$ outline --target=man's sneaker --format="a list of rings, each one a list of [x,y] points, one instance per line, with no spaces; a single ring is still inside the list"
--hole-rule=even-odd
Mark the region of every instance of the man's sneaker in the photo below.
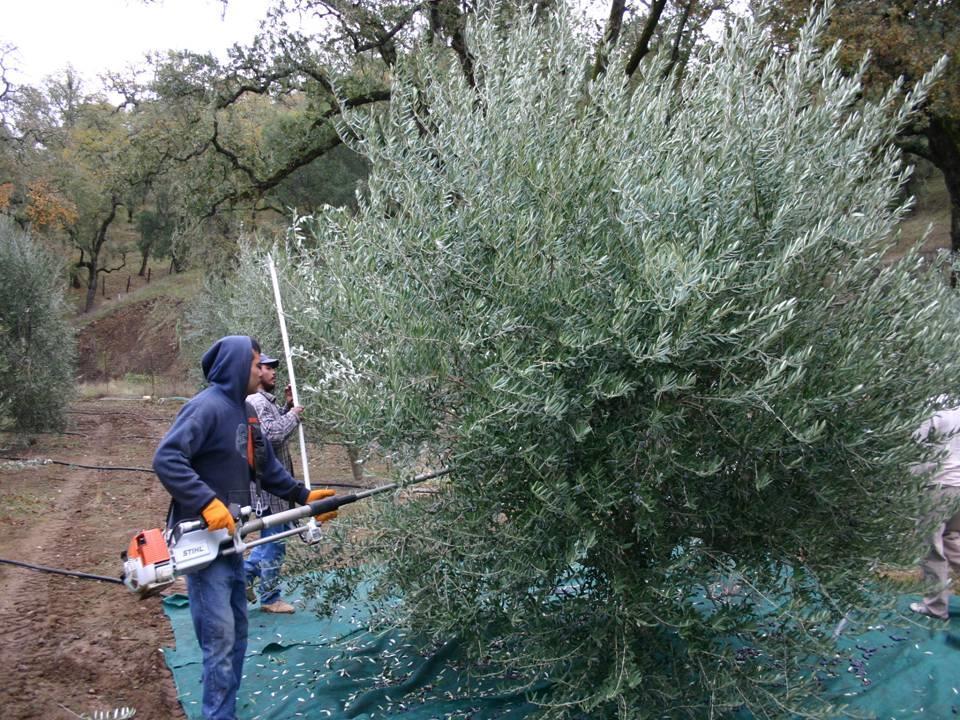
[[[282,600],[278,599],[277,601],[267,604],[261,604],[261,611],[269,613],[284,614],[291,614],[295,612],[295,608],[290,604]]]
[[[949,620],[949,615],[945,616],[938,615],[934,613],[925,605],[922,603],[914,602],[909,604],[909,609],[915,613],[923,615],[932,618],[942,620]]]

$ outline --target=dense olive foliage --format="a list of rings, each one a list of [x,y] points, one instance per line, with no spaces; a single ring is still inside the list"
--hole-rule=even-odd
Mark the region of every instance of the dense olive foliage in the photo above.
[[[427,501],[377,504],[347,552],[369,558],[383,617],[437,638],[460,637],[471,662],[517,686],[533,688],[551,716],[708,718],[743,707],[759,718],[833,712],[816,698],[815,658],[830,647],[830,632],[840,617],[875,603],[868,584],[875,565],[914,553],[921,481],[907,471],[922,453],[909,439],[933,397],[954,389],[958,313],[953,295],[911,255],[891,266],[882,261],[905,210],[898,197],[907,173],[890,141],[923,96],[924,82],[905,100],[895,87],[880,103],[862,103],[859,80],[839,73],[836,53],[817,50],[823,17],[808,26],[789,57],[779,56],[761,28],[747,21],[697,58],[681,86],[666,80],[656,61],[627,83],[614,54],[608,74],[585,85],[591,53],[563,12],[537,22],[478,22],[471,32],[476,88],[429,51],[397,75],[386,115],[348,115],[354,146],[371,161],[368,188],[355,215],[339,209],[297,223],[284,273],[308,406],[341,436],[385,455],[401,469],[448,461],[456,471]],[[342,570],[327,599],[349,591],[363,570]],[[266,277],[256,251],[244,259],[246,278]]]
[[[76,355],[74,333],[66,318],[63,275],[60,262],[47,253],[9,219],[0,217],[0,265],[4,279],[0,286],[0,361],[5,369],[0,378],[0,408],[3,412],[3,426],[22,431],[58,429],[63,427],[65,410],[74,390],[74,376]]]
[[[187,313],[186,353],[198,359],[208,347],[219,338],[228,335],[245,334],[257,338],[264,351],[275,357],[281,357],[282,349],[272,288],[263,253],[247,241],[240,245],[235,266],[228,268],[226,273],[209,275],[202,291]]]

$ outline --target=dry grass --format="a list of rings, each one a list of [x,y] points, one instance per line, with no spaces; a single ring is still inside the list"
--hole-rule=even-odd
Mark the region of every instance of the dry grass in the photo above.
[[[182,379],[156,375],[143,375],[129,374],[121,379],[112,379],[108,381],[83,383],[78,386],[78,394],[81,399],[121,398],[126,399],[149,399],[154,400],[172,397],[189,397],[196,393],[196,386]]]
[[[922,241],[921,252],[932,260],[940,250],[950,250],[950,208],[949,197],[941,176],[937,174],[923,182],[917,189],[917,196],[914,212],[902,222],[899,228],[900,236],[896,245],[887,255],[887,260],[892,261],[899,259],[916,244]]]
[[[168,275],[166,270],[156,273],[149,285],[145,280],[135,275],[131,275],[132,283],[130,293],[118,292],[103,299],[98,292],[96,304],[89,314],[80,313],[85,290],[70,290],[75,296],[73,300],[79,310],[74,320],[74,324],[78,329],[132,303],[136,303],[155,298],[191,299],[200,292],[203,282],[203,271],[195,269],[180,274]],[[116,279],[117,286],[123,288],[127,275]]]
[[[922,583],[922,574],[921,570],[918,566],[910,567],[885,566],[878,569],[877,574],[880,579],[900,588],[907,589],[920,587]]]

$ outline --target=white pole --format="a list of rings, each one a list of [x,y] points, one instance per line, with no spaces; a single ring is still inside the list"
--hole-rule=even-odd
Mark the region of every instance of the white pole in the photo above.
[[[299,406],[299,401],[289,340],[283,310],[277,274],[272,255],[268,255],[268,262],[274,293],[285,356],[286,366],[292,391],[292,398],[294,406]],[[304,484],[309,491],[311,488],[303,426],[302,421],[298,425],[300,450]]]

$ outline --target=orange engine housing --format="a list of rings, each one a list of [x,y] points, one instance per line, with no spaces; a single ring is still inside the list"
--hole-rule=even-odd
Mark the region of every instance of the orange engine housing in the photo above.
[[[127,552],[127,557],[131,559],[139,559],[143,566],[162,564],[170,560],[169,550],[161,529],[154,528],[149,530],[143,530],[131,539]]]

